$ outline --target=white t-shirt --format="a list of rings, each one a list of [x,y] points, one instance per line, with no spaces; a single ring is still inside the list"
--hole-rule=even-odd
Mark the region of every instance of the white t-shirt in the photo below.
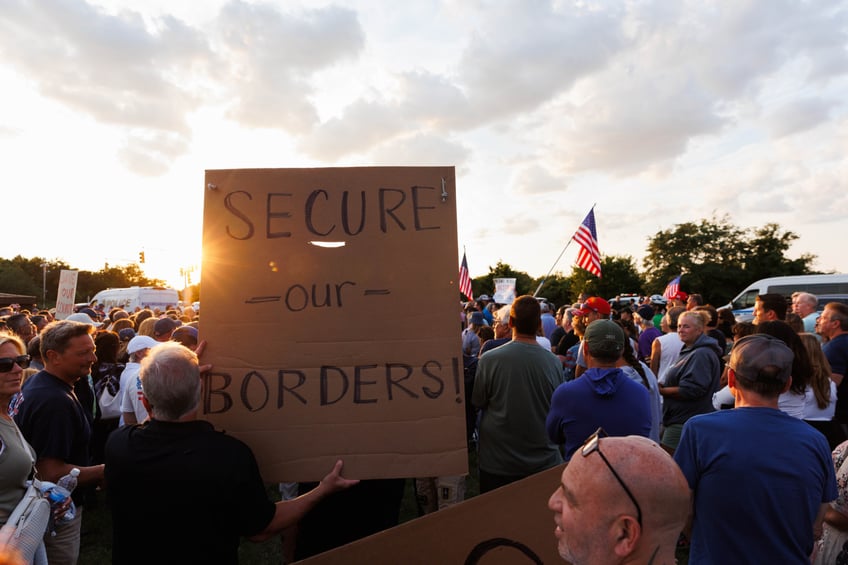
[[[791,416],[799,419],[803,419],[805,404],[805,394],[797,394],[790,390],[778,396],[778,409]]]
[[[824,409],[820,409],[817,403],[815,395],[812,387],[808,385],[805,390],[805,401],[803,411],[803,419],[815,421],[829,421],[834,417],[837,399],[837,386],[835,382],[830,381],[830,401],[828,406]]]
[[[148,417],[148,413],[141,400],[142,394],[142,386],[139,376],[140,364],[136,363],[128,363],[124,371],[121,376],[121,390],[123,395],[121,403],[121,412],[134,412],[138,423],[144,422]],[[120,425],[124,424],[122,415]]]
[[[665,384],[665,376],[668,370],[677,360],[681,351],[683,344],[679,336],[676,332],[671,332],[655,338],[660,342],[660,358],[657,373],[657,379],[659,383]]]
[[[133,411],[130,405],[126,405],[126,392],[134,383],[140,371],[140,363],[128,362],[120,377],[120,388],[119,392],[120,396],[120,410],[122,413],[119,420],[119,425],[123,426],[125,423],[123,416],[123,412],[129,412]]]

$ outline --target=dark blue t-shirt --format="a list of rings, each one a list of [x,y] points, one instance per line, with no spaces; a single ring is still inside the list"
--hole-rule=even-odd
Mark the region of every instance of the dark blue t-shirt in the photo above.
[[[14,419],[26,439],[36,452],[36,457],[57,459],[79,467],[90,466],[89,446],[91,435],[90,415],[85,410],[77,398],[71,386],[46,370],[42,370],[28,379],[24,384],[13,411]],[[79,487],[73,491],[72,498],[77,505],[83,505],[87,490],[94,487]]]
[[[833,373],[840,374],[844,377],[848,377],[848,334],[840,334],[829,341],[822,346],[823,351],[831,367]],[[837,399],[835,415],[835,419],[842,423],[848,423],[848,378],[843,378],[837,389]]]
[[[680,442],[674,455],[693,492],[694,511],[689,558],[689,565],[735,563],[808,564],[813,548],[813,525],[822,504],[833,500],[837,497],[836,479],[829,447],[824,436],[805,422],[773,408],[759,407],[744,407],[691,417],[684,426]]]

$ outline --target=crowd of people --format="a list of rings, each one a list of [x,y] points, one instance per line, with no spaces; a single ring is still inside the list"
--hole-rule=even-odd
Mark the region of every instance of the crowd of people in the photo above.
[[[556,543],[563,558],[573,563],[613,563],[672,556],[682,546],[689,546],[689,563],[774,562],[838,563],[848,557],[848,306],[832,301],[819,313],[817,297],[799,291],[788,300],[780,294],[758,296],[752,322],[736,322],[731,312],[681,292],[669,299],[656,295],[637,300],[610,301],[592,295],[560,308],[525,294],[509,304],[496,304],[485,295],[463,307],[460,339],[465,369],[468,448],[476,451],[480,492],[484,494],[565,462],[560,484],[547,503],[555,515]],[[48,564],[77,563],[84,509],[105,497],[113,522],[113,563],[148,562],[150,553],[138,551],[138,534],[144,532],[146,549],[181,562],[237,563],[240,539],[260,541],[287,531],[298,537],[285,560],[301,559],[396,525],[405,480],[348,480],[340,459],[319,483],[281,483],[282,500],[272,500],[250,447],[199,419],[203,342],[198,340],[198,314],[191,307],[131,311],[86,307],[59,321],[47,310],[0,309],[0,400],[9,408],[0,413],[0,524],[6,521],[34,474],[50,483],[77,467],[79,485],[72,495],[76,512],[43,537]],[[416,478],[420,500],[432,511],[463,501],[462,477]]]
[[[706,304],[700,295],[680,292],[669,298],[657,295],[634,300],[609,301],[596,296],[581,296],[579,302],[557,308],[532,296],[520,296],[510,305],[493,304],[486,296],[463,305],[463,319],[479,321],[462,329],[467,380],[473,391],[468,418],[469,442],[478,449],[482,493],[567,461],[561,484],[548,503],[554,512],[561,556],[573,563],[629,563],[635,555],[673,556],[675,548],[689,547],[689,563],[848,563],[848,341],[848,305],[831,301],[819,312],[817,296],[799,290],[788,297],[778,294],[758,295],[752,322],[737,322],[731,310]],[[645,473],[652,466],[668,470],[667,480],[651,482]],[[496,339],[480,331],[486,324],[481,312],[491,311]],[[597,536],[611,535],[608,544],[586,543],[591,526]],[[544,313],[554,311],[555,327],[543,324]],[[597,451],[608,472],[604,473],[590,455]],[[657,514],[648,523],[645,508],[653,506]]]
[[[301,485],[298,494],[275,501],[268,494],[268,485],[261,476],[253,452],[242,441],[215,430],[210,423],[198,419],[202,371],[210,369],[198,361],[206,343],[198,341],[198,317],[192,308],[146,309],[130,312],[85,307],[61,320],[54,320],[52,311],[0,310],[0,400],[9,408],[0,412],[0,524],[5,523],[25,492],[27,481],[34,477],[52,484],[75,468],[79,470],[78,485],[71,494],[75,511],[71,520],[56,520],[44,537],[43,552],[37,552],[34,563],[56,565],[78,563],[85,509],[103,495],[112,517],[112,562],[121,564],[148,563],[151,559],[177,563],[237,563],[241,538],[258,541],[280,534],[318,510],[330,494],[357,488],[368,483],[342,477],[343,461],[339,460],[319,484]]]

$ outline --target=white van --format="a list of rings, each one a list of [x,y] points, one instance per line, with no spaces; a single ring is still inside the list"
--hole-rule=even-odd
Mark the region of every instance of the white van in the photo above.
[[[99,292],[92,298],[91,305],[97,305],[102,304],[107,312],[114,307],[119,307],[131,313],[137,308],[164,309],[176,307],[179,303],[179,295],[176,289],[161,287],[141,287],[135,286],[127,288],[111,288]]]
[[[758,294],[775,293],[782,294],[789,300],[793,292],[800,291],[812,293],[820,298],[820,310],[823,306],[822,299],[826,297],[842,302],[844,297],[848,297],[848,274],[827,274],[823,275],[804,275],[775,277],[762,279],[751,284],[732,300],[729,305],[737,321],[749,321],[753,319],[753,310],[756,298]]]

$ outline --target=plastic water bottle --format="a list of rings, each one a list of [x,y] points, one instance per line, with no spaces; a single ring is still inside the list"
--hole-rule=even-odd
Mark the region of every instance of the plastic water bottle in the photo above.
[[[53,506],[61,504],[71,496],[71,494],[78,484],[78,476],[80,472],[78,468],[73,468],[69,473],[60,478],[54,486],[50,489],[48,497]],[[75,516],[75,507],[72,501],[71,505],[59,521],[59,523],[64,523],[72,520]]]
[[[57,486],[61,487],[67,490],[70,495],[76,487],[78,483],[78,477],[81,471],[77,468],[72,468],[70,472],[62,477],[56,482]]]

